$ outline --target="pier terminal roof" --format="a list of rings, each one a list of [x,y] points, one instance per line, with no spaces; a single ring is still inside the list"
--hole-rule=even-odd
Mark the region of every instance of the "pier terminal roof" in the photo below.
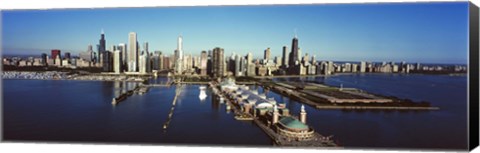
[[[296,119],[292,117],[288,116],[286,117],[282,117],[279,121],[279,123],[283,126],[287,128],[298,130],[308,130],[308,126]]]

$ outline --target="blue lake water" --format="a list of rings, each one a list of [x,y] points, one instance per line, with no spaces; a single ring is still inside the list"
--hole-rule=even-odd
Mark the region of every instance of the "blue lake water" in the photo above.
[[[207,90],[208,97],[204,100],[197,98],[200,92],[197,84],[185,86],[173,113],[173,117],[168,128],[164,131],[163,126],[167,120],[177,86],[152,88],[144,95],[134,95],[115,106],[111,106],[111,100],[123,89],[135,87],[133,83],[89,81],[45,80],[3,80],[3,135],[5,140],[18,141],[43,141],[120,143],[165,144],[188,144],[262,146],[272,146],[272,142],[264,132],[251,122],[234,120],[233,113],[225,111],[225,106],[214,99],[211,91]],[[373,93],[411,99],[415,101],[427,101],[441,109],[436,111],[324,110],[319,110],[306,106],[307,113],[307,123],[322,135],[333,135],[334,140],[344,147],[349,148],[406,148],[429,149],[467,149],[467,76],[426,75],[373,74],[364,75],[342,75],[327,77],[290,78],[285,80],[306,80],[323,82],[329,85],[358,88]],[[286,103],[292,114],[298,115],[302,104],[267,90],[267,97],[274,97],[279,103]],[[166,77],[150,81],[157,83],[166,81]],[[261,87],[256,87],[260,92],[264,92]]]

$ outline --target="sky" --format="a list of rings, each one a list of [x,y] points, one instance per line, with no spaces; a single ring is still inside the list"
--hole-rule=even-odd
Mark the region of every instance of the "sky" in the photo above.
[[[178,35],[183,35],[183,46],[185,54],[199,55],[202,50],[211,50],[216,47],[225,48],[225,56],[229,56],[233,53],[244,55],[251,51],[257,57],[263,57],[263,51],[267,48],[271,48],[272,56],[282,56],[282,46],[287,46],[290,51],[295,28],[302,54],[316,55],[318,60],[348,61],[400,61],[430,63],[445,63],[466,64],[468,57],[468,2],[439,2],[433,3],[329,4],[303,5],[272,5],[238,6],[166,7],[134,8],[59,9],[53,10],[2,10],[2,55],[39,55],[43,53],[50,54],[50,49],[60,49],[64,52],[70,52],[74,55],[87,50],[88,45],[96,46],[99,42],[101,30],[105,32],[107,50],[113,45],[128,42],[128,32],[136,32],[139,44],[148,42],[150,51],[160,50],[165,54],[172,54],[176,48]]]

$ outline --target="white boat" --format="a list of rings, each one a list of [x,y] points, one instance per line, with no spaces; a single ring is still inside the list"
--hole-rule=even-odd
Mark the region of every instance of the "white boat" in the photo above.
[[[206,88],[202,89],[201,87],[199,97],[201,101],[205,100],[207,96],[205,89]]]
[[[206,86],[200,86],[199,89],[201,90],[205,90],[206,88]]]

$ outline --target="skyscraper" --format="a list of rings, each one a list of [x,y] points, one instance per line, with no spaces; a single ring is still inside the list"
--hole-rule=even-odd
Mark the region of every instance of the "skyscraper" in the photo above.
[[[240,57],[237,53],[237,55],[235,55],[235,60],[234,75],[237,76],[241,76],[241,66],[240,68],[241,64],[240,66],[241,62]]]
[[[148,42],[144,42],[143,47],[144,51],[143,49],[144,59],[145,57],[144,65],[141,65],[145,67],[145,72],[151,72],[151,67],[150,58],[149,47]]]
[[[128,71],[131,72],[137,72],[138,59],[138,55],[137,38],[137,34],[134,32],[130,32],[129,35],[129,43],[128,45],[129,49],[128,51],[129,53],[127,57],[128,59]]]
[[[270,48],[267,48],[264,52],[264,58],[266,61],[270,60],[270,57],[271,53]]]
[[[176,53],[175,60],[175,73],[178,74],[182,74],[184,70],[185,66],[186,68],[184,61],[184,57],[182,48],[183,43],[183,39],[181,35],[180,35],[177,40],[177,50],[174,52]]]
[[[128,65],[127,62],[128,64],[127,59],[127,45],[124,43],[120,43],[117,48],[120,52],[121,58],[121,71],[125,71],[127,69]]]
[[[207,75],[207,59],[208,61],[207,53],[206,51],[202,51],[201,53],[200,62],[200,75]]]
[[[213,77],[222,77],[224,74],[224,64],[225,66],[224,57],[224,49],[219,47],[217,47],[213,49],[213,56],[212,65]]]
[[[247,57],[246,64],[247,74],[245,75],[250,76],[255,76],[256,72],[255,74],[256,71],[255,68],[256,68],[254,63],[252,63],[253,61],[253,57],[252,53],[248,53],[246,59]]]
[[[289,56],[289,66],[294,66],[296,62],[298,59],[299,54],[298,51],[298,39],[296,33],[292,41],[292,45],[291,52]]]
[[[113,57],[112,52],[108,51],[103,51],[102,54],[102,60],[103,58],[102,63],[103,71],[105,72],[109,72],[113,71],[113,59],[112,61]]]
[[[181,35],[178,37],[177,44],[177,49],[179,52],[179,59],[183,59],[184,56],[183,51],[183,47],[182,49],[183,45],[183,38]]]
[[[113,68],[115,73],[118,74],[121,72],[122,58],[121,53],[123,53],[119,50],[115,50],[113,53]]]
[[[103,29],[102,29],[101,33],[101,37],[99,41],[98,55],[100,56],[102,52],[103,53],[105,50],[106,52],[106,44],[105,35]],[[101,57],[98,57],[99,60]]]
[[[282,62],[282,66],[286,68],[287,66],[288,68],[289,62],[288,64],[289,59],[288,48],[287,46],[283,46]]]
[[[138,64],[140,74],[145,74],[146,72],[146,53],[144,52],[143,51],[139,57],[139,62],[138,60],[139,66]]]

